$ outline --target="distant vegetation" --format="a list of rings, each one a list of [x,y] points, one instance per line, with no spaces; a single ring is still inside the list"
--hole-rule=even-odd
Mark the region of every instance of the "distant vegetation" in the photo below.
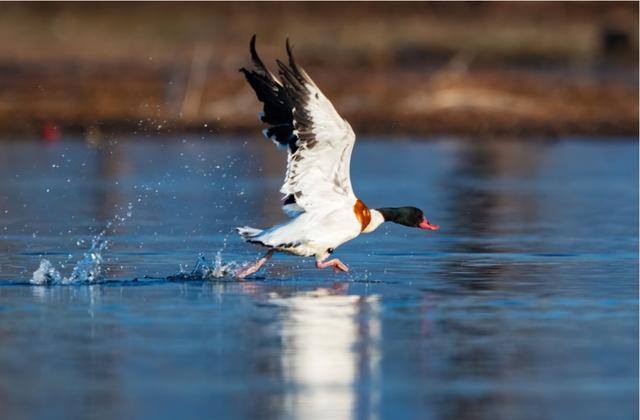
[[[37,134],[44,124],[54,124],[65,130],[89,133],[122,131],[151,132],[183,129],[219,132],[256,130],[258,105],[237,69],[248,62],[248,41],[253,32],[258,34],[258,48],[267,63],[284,56],[284,38],[290,36],[299,60],[357,131],[371,133],[394,132],[425,136],[434,134],[497,135],[638,135],[638,4],[609,2],[393,3],[0,3],[0,101],[0,131]]]

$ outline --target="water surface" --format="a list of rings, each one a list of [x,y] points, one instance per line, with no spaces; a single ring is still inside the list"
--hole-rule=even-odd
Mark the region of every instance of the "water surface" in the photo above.
[[[362,139],[355,148],[351,175],[357,195],[371,207],[410,205],[420,207],[441,230],[428,232],[391,225],[342,246],[335,254],[352,268],[348,275],[316,270],[312,260],[277,255],[262,273],[242,283],[228,277],[191,281],[171,276],[192,270],[200,252],[212,267],[217,254],[223,264],[250,262],[261,250],[242,243],[232,230],[236,225],[267,226],[285,220],[278,207],[285,157],[268,142],[251,138],[179,137],[119,139],[95,147],[73,139],[50,145],[27,141],[0,143],[0,405],[4,418],[347,418],[494,419],[537,418],[638,418],[638,391],[638,145],[636,141],[565,139],[557,142],[403,141],[396,139]],[[69,285],[29,284],[44,257]],[[74,268],[90,267],[96,277],[73,276]],[[87,252],[97,237],[106,248]]]

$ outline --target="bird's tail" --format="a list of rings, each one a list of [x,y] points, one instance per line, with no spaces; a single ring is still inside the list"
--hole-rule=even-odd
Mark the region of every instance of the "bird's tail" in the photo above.
[[[259,235],[263,232],[263,230],[250,227],[246,226],[242,227],[237,227],[236,229],[237,231],[244,240],[249,240]]]

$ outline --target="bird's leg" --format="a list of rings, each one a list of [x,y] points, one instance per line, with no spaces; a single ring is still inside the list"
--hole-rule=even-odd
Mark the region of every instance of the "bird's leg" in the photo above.
[[[347,266],[338,259],[333,259],[325,262],[321,262],[316,260],[316,267],[319,269],[323,269],[328,267],[332,267],[333,268],[335,272],[348,272],[349,270]]]
[[[264,264],[273,256],[274,250],[270,249],[265,255],[250,266],[244,267],[235,272],[235,276],[241,279],[245,278],[261,269]]]

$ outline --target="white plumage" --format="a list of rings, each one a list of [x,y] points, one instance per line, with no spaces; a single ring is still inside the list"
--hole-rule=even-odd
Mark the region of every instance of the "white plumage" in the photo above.
[[[277,145],[288,149],[288,162],[284,182],[280,190],[284,194],[283,211],[292,218],[284,223],[264,230],[248,227],[237,228],[240,235],[248,242],[263,245],[271,250],[254,265],[237,273],[241,278],[257,271],[271,255],[274,250],[302,256],[315,256],[318,269],[330,266],[339,271],[347,271],[347,267],[336,259],[323,263],[326,258],[340,245],[356,237],[363,232],[371,232],[388,219],[409,226],[419,227],[422,222],[429,226],[419,209],[411,207],[392,209],[369,210],[354,194],[350,178],[350,161],[356,137],[348,122],[339,115],[332,104],[302,68],[296,64],[288,40],[286,45],[289,60],[287,64],[277,60],[280,79],[276,78],[266,67],[257,55],[254,36],[249,44],[254,67],[250,70],[240,69],[264,106],[258,118],[269,126],[262,132]]]
[[[354,206],[357,200],[353,192],[350,179],[350,161],[355,139],[355,135],[349,124],[337,112],[331,103],[307,74],[295,63],[288,42],[289,65],[279,62],[281,81],[268,71],[255,52],[255,37],[251,44],[251,52],[256,69],[252,71],[242,70],[261,101],[265,102],[265,111],[259,115],[263,122],[271,123],[272,127],[264,130],[264,134],[278,144],[288,146],[288,161],[284,183],[280,190],[285,195],[284,212],[293,218],[285,223],[263,230],[246,227],[237,229],[242,237],[249,242],[256,243],[281,251],[303,256],[314,256],[321,262],[336,248],[343,243],[358,236],[362,229],[354,211]],[[274,121],[288,110],[282,108],[288,108],[291,116]],[[277,128],[289,128],[290,133],[273,130],[273,125]]]

